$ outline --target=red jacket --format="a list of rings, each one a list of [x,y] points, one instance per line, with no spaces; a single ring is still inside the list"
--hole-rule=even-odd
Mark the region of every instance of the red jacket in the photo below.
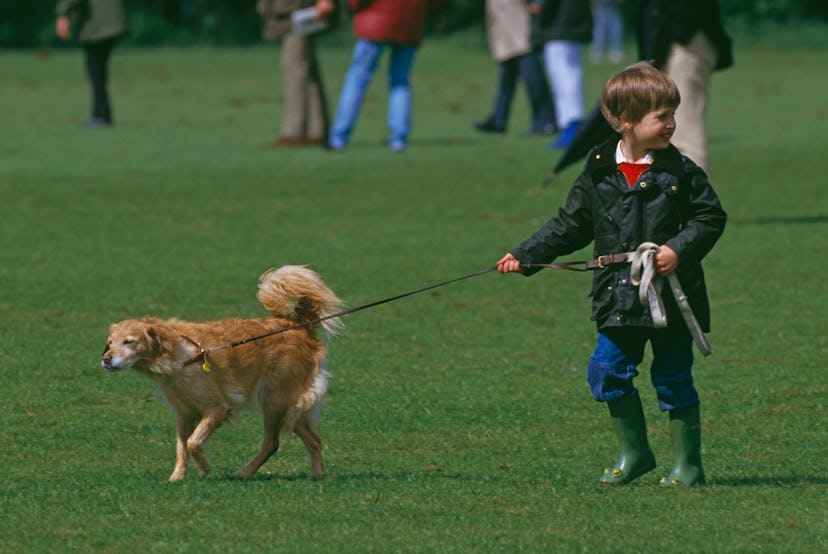
[[[354,34],[359,38],[375,42],[419,46],[423,37],[426,17],[435,11],[442,4],[442,0],[348,0],[348,7],[355,13],[353,23]]]

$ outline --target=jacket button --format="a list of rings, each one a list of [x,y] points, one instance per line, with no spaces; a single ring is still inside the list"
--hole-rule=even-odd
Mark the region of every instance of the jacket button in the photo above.
[[[640,186],[642,189],[647,187],[647,183],[646,182],[642,182],[641,181]]]
[[[613,288],[611,285],[607,287],[608,292],[609,291],[612,291],[613,289]]]
[[[671,188],[672,191],[676,191],[678,187],[675,185],[674,184]]]

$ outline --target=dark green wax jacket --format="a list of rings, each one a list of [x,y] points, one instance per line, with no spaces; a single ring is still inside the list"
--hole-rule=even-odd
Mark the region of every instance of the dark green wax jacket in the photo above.
[[[632,251],[645,241],[671,247],[680,258],[676,272],[690,305],[703,330],[710,331],[710,310],[701,262],[724,231],[726,215],[704,171],[670,145],[667,149],[653,151],[654,162],[631,188],[615,163],[615,150],[619,137],[615,136],[590,152],[583,172],[578,176],[558,214],[510,253],[523,263],[550,263],[557,257],[574,252],[594,242],[594,256]],[[600,329],[612,326],[654,327],[649,310],[639,302],[637,287],[630,282],[630,264],[618,264],[594,270],[592,292],[592,318]],[[685,325],[669,287],[665,286],[662,291],[669,327]],[[528,269],[523,272],[529,276],[538,269]]]

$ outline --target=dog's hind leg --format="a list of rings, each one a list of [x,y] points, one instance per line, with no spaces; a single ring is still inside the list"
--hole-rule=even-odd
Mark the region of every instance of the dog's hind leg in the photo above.
[[[264,408],[264,433],[260,450],[256,456],[245,466],[232,475],[236,478],[248,478],[255,474],[258,470],[279,448],[280,433],[285,414],[285,409],[280,409]]]
[[[294,431],[303,442],[309,454],[311,463],[310,476],[316,479],[321,479],[324,475],[324,465],[322,457],[322,439],[318,432],[318,415],[315,408],[310,412],[304,413],[297,422]]]

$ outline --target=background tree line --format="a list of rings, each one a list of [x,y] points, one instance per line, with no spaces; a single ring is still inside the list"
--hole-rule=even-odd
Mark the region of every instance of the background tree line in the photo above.
[[[126,0],[129,9],[131,34],[126,41],[136,46],[167,44],[251,44],[259,41],[260,20],[255,11],[256,0]],[[53,30],[55,0],[0,0],[0,47],[40,47],[58,45]],[[806,20],[828,22],[828,3],[824,0],[720,0],[726,19],[745,21],[751,23],[762,20],[783,24],[791,24]],[[430,32],[444,34],[481,24],[484,18],[484,0],[448,0],[446,6],[430,24]],[[347,12],[342,5],[341,18],[347,19]]]

